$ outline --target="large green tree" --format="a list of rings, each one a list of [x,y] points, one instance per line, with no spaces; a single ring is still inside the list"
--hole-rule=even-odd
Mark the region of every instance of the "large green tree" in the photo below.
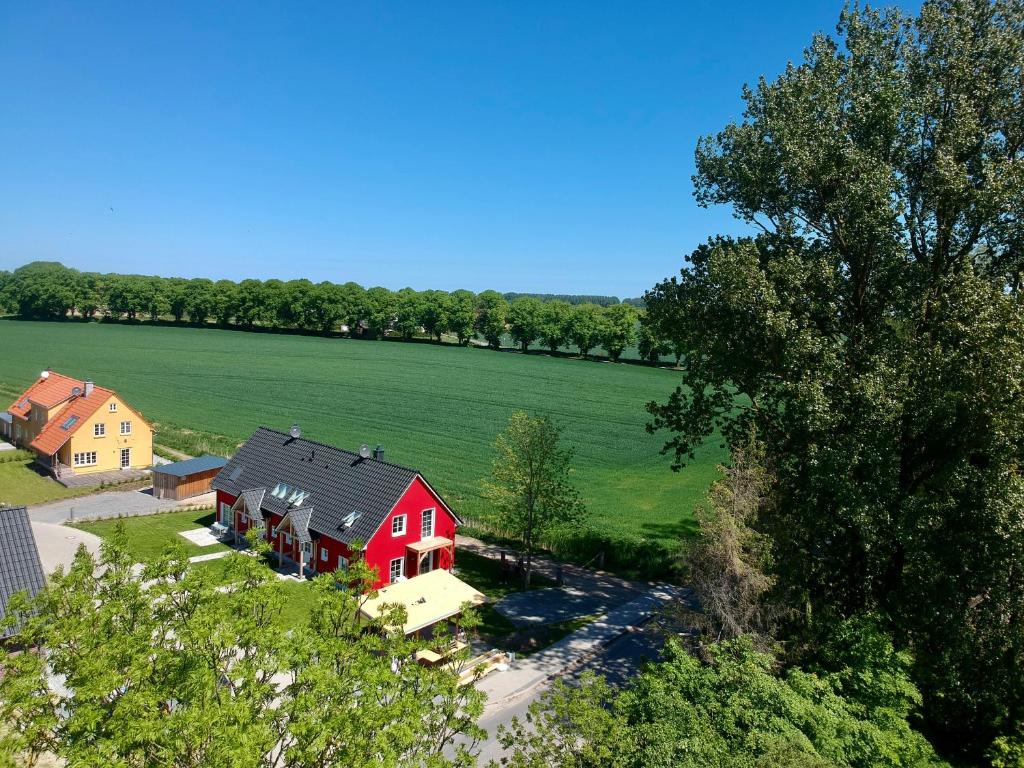
[[[542,329],[544,306],[538,299],[528,296],[521,296],[511,302],[508,315],[509,332],[514,342],[520,345],[522,352],[526,353],[530,345],[539,338]]]
[[[475,330],[485,339],[489,347],[496,350],[500,348],[501,339],[506,331],[509,308],[509,304],[503,296],[496,291],[488,290],[480,293],[477,297],[477,314],[474,326]]]
[[[612,360],[618,361],[623,351],[636,342],[639,313],[635,308],[627,304],[619,304],[604,308],[600,328],[599,341],[608,353]]]
[[[58,573],[33,605],[16,598],[9,620],[25,619],[15,640],[25,651],[0,652],[0,765],[31,765],[41,754],[54,754],[70,765],[139,767],[172,765],[184,768],[216,765],[240,768],[306,768],[356,765],[471,766],[473,746],[483,732],[474,724],[482,709],[482,694],[457,682],[466,655],[456,656],[454,669],[422,667],[411,656],[422,645],[395,630],[404,623],[403,609],[395,608],[368,627],[358,616],[375,577],[361,560],[339,575],[323,574],[310,585],[318,600],[307,624],[288,626],[281,620],[285,593],[271,571],[256,558],[233,555],[227,571],[231,588],[219,588],[208,572],[189,566],[183,549],[171,550],[137,575],[119,535],[105,545],[99,562],[81,548],[68,573]]]
[[[703,661],[691,655],[674,640],[669,641],[665,660],[646,668],[620,693],[599,678],[585,675],[580,686],[572,687],[560,682],[531,706],[529,717],[499,731],[502,743],[510,752],[502,763],[513,768],[804,768],[920,768],[944,766],[926,740],[911,728],[907,720],[919,697],[907,677],[907,662],[869,625],[843,629],[851,638],[841,671],[833,674],[792,669],[778,675],[773,657],[756,651],[744,638],[715,645]]]
[[[746,118],[698,144],[696,186],[701,204],[730,204],[740,217],[763,231],[757,238],[713,240],[695,252],[679,277],[658,284],[645,299],[665,337],[680,340],[686,359],[683,384],[664,405],[652,404],[653,426],[675,432],[668,446],[682,463],[705,437],[719,430],[735,445],[755,430],[774,469],[771,506],[759,523],[772,538],[779,585],[794,606],[807,606],[805,629],[812,636],[832,618],[879,610],[900,646],[911,650],[929,727],[947,746],[976,754],[1024,718],[1024,484],[1024,314],[1019,293],[1022,263],[1020,216],[1024,210],[1024,6],[1017,0],[927,1],[916,19],[897,11],[849,10],[841,17],[837,39],[816,35],[801,64],[790,65],[778,79],[744,90]]]

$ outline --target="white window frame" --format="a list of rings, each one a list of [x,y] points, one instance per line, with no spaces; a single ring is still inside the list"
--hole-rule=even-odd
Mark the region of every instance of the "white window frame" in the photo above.
[[[231,519],[233,516],[231,512],[232,505],[221,501],[220,506],[219,522],[224,525],[231,527]]]
[[[132,435],[132,422],[129,420],[120,422],[120,435]]]
[[[399,537],[405,535],[407,530],[407,515],[396,515],[392,520],[392,537]]]
[[[313,547],[312,542],[307,542],[303,543],[300,543],[300,550],[303,554],[308,555],[310,560],[312,560],[313,551]]]
[[[293,542],[292,539],[292,534],[286,531],[285,536],[285,544],[291,546]]]
[[[84,451],[84,452],[73,453],[73,466],[77,467],[94,466],[98,463],[96,451]]]
[[[118,406],[116,402],[111,402],[109,405],[109,413],[113,413],[118,411]]]
[[[389,565],[389,583],[393,583],[405,575],[405,557],[398,557],[390,560]],[[398,563],[398,572],[396,576],[395,572],[395,564]]]
[[[105,437],[105,423],[99,422],[94,424],[94,437]]]
[[[347,570],[349,566],[349,559],[342,555],[338,555],[337,570]]]
[[[320,559],[323,561],[327,561],[329,557],[329,550],[325,547],[320,547]]]
[[[421,515],[421,538],[429,538],[435,536],[436,524],[436,508],[424,509]],[[430,519],[430,529],[428,534],[424,529],[423,517],[429,513]]]

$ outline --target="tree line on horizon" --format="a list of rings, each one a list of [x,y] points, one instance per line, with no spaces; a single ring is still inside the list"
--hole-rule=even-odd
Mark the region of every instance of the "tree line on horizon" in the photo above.
[[[354,282],[345,283],[246,279],[235,281],[84,272],[53,262],[33,262],[9,272],[0,272],[0,309],[16,312],[22,319],[93,319],[169,321],[198,325],[214,324],[245,329],[297,330],[323,334],[346,333],[355,338],[396,338],[407,341],[426,336],[440,343],[446,335],[464,346],[479,337],[492,349],[499,349],[507,335],[524,353],[536,344],[554,352],[572,344],[584,358],[600,347],[614,361],[635,344],[642,359],[654,362],[674,351],[671,342],[658,338],[643,322],[642,300],[619,301],[616,297],[513,293],[400,289],[396,291],[377,286],[368,289]]]

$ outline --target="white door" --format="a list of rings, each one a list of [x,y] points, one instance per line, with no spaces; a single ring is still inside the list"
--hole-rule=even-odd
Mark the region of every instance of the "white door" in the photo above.
[[[126,468],[130,467],[131,463],[131,448],[123,448],[120,452],[120,468]]]

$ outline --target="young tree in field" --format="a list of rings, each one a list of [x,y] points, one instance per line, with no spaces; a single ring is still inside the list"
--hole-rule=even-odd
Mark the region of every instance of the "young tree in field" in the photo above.
[[[638,311],[633,307],[626,304],[619,304],[606,307],[602,313],[602,321],[600,325],[600,343],[608,353],[612,360],[618,361],[623,351],[628,347],[635,343],[637,335],[636,329],[638,320]]]
[[[499,349],[502,335],[506,332],[509,305],[502,295],[492,290],[480,292],[477,298],[477,314],[474,326],[475,330],[487,341],[488,346],[495,350]]]
[[[572,315],[573,307],[564,301],[554,300],[544,304],[540,315],[539,337],[542,343],[553,353],[569,341],[570,326]]]
[[[445,331],[456,335],[459,344],[465,346],[472,337],[476,315],[476,296],[471,291],[459,289],[449,294],[445,303],[442,322],[442,326]]]
[[[223,591],[209,574],[190,566],[183,548],[169,550],[137,576],[120,535],[105,543],[99,563],[82,548],[68,573],[58,573],[33,604],[16,597],[9,621],[25,620],[15,639],[25,651],[0,650],[0,764],[32,765],[47,752],[70,765],[290,768],[338,767],[359,765],[472,766],[483,697],[473,686],[459,686],[457,669],[422,667],[411,656],[424,645],[401,634],[404,610],[395,608],[368,626],[360,622],[359,609],[369,594],[375,575],[358,559],[341,577],[343,590],[333,574],[320,575],[308,587],[316,598],[309,620],[290,627],[281,616],[286,592],[259,559],[232,554],[226,573],[232,588]],[[51,688],[53,675],[63,675],[61,688]],[[457,668],[468,660],[464,653],[455,659]]]
[[[599,344],[604,332],[604,320],[602,308],[595,304],[585,303],[572,308],[569,321],[568,337],[578,348],[581,356],[586,358],[590,351]]]
[[[527,296],[517,298],[511,302],[508,314],[509,332],[514,342],[520,345],[522,352],[526,353],[530,345],[540,337],[543,320],[544,305],[537,299]]]
[[[547,416],[533,417],[518,410],[511,417],[505,431],[498,436],[495,443],[496,456],[492,466],[492,479],[484,484],[484,495],[494,503],[504,527],[513,532],[521,544],[524,557],[523,583],[524,589],[529,587],[535,551],[544,535],[556,528],[569,525],[580,518],[584,510],[577,491],[570,482],[572,449],[560,446],[560,430]]]
[[[648,311],[668,320],[666,338],[680,341],[687,355],[680,388],[662,405],[651,405],[655,425],[674,432],[668,447],[682,463],[709,436],[720,432],[734,446],[756,427],[775,477],[771,501],[757,526],[773,540],[774,574],[795,605],[807,606],[805,632],[821,632],[821,622],[879,612],[899,646],[914,651],[914,678],[923,692],[926,726],[965,762],[977,762],[997,737],[1007,737],[1024,712],[1024,592],[1022,581],[1024,478],[1024,307],[1020,293],[1024,262],[1021,236],[1024,79],[1024,4],[1007,0],[927,0],[916,18],[856,5],[842,14],[837,39],[816,35],[802,61],[744,91],[745,118],[698,143],[696,193],[701,204],[731,204],[736,214],[763,232],[757,238],[716,238],[694,252],[678,277],[662,282],[645,297]],[[815,643],[798,636],[792,646],[816,653]]]

